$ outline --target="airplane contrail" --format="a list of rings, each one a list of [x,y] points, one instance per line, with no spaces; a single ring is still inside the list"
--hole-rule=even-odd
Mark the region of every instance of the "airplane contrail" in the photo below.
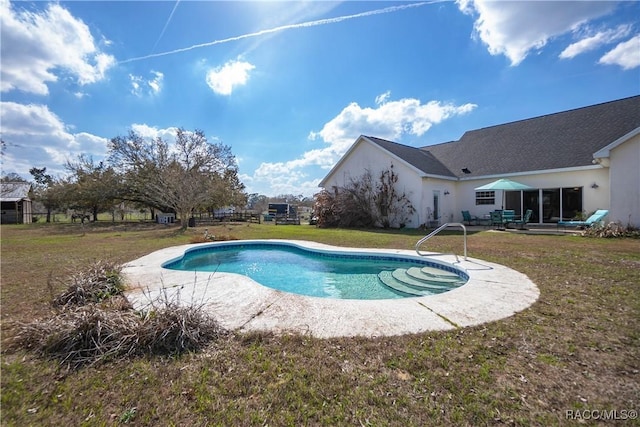
[[[152,49],[152,53],[156,49],[157,45],[163,36],[180,2],[180,0],[177,0],[165,24],[161,32]]]
[[[169,51],[131,58],[118,62],[122,64],[157,57],[165,56],[211,46],[269,34],[286,30],[311,27],[342,22],[342,21],[382,14],[390,13],[405,9],[414,8],[443,1],[444,0],[438,0],[434,1],[415,3],[405,5],[395,6],[364,12],[356,14],[305,22],[301,23],[285,25],[269,29],[262,30],[255,32],[227,38],[190,46]]]

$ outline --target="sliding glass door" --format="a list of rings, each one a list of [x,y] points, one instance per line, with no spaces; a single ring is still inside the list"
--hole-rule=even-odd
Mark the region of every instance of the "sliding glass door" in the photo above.
[[[510,191],[505,193],[505,209],[511,209],[515,211],[517,215],[521,215],[530,208],[533,212],[530,223],[556,223],[561,220],[567,220],[580,216],[583,210],[583,187],[566,187],[562,188],[541,189],[520,191]]]

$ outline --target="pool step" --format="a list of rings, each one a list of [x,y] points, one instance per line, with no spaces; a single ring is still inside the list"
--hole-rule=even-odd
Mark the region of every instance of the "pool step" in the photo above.
[[[378,275],[379,280],[386,286],[392,289],[402,293],[410,295],[419,296],[431,295],[437,293],[426,289],[418,289],[414,287],[411,287],[393,277],[392,272],[390,271],[381,271]]]
[[[412,267],[408,269],[400,268],[393,271],[383,271],[378,274],[379,280],[385,285],[400,292],[412,295],[420,296],[441,293],[461,285],[466,282],[457,276],[455,280],[452,275],[445,277],[438,277],[423,272],[419,267]]]
[[[417,267],[412,267],[406,270],[406,274],[412,278],[429,283],[438,284],[453,284],[461,282],[461,278],[453,273],[449,275],[439,275],[439,276],[427,273],[421,268]]]
[[[421,268],[415,267],[410,268],[409,270],[418,269],[423,273],[432,276],[447,278],[451,278],[459,280],[459,276],[456,273],[450,272],[434,267],[425,266]]]

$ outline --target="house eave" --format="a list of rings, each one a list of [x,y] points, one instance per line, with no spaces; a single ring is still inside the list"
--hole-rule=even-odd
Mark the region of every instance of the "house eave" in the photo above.
[[[593,154],[594,158],[598,163],[599,159],[608,158],[610,155],[610,151],[628,140],[640,134],[640,127],[639,127],[626,134],[599,150]]]
[[[490,179],[495,179],[511,177],[524,176],[559,173],[566,172],[570,172],[594,170],[603,169],[605,166],[598,164],[590,165],[576,167],[562,168],[539,170],[528,171],[488,175],[469,177],[463,177],[459,178],[459,181],[470,181]]]

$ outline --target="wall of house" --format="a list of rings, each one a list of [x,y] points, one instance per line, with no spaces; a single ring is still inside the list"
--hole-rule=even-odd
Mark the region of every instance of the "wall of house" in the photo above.
[[[423,224],[433,227],[439,225],[449,222],[460,222],[462,218],[457,218],[455,214],[456,204],[455,196],[456,192],[456,181],[428,177],[422,178],[422,185],[420,208],[418,215],[412,227],[417,227]],[[434,195],[438,193],[439,209],[439,217],[435,216],[434,207]]]
[[[640,135],[636,135],[635,137],[611,150],[609,159],[610,167],[610,192],[611,196],[610,211],[607,221],[618,221],[623,225],[630,224],[640,228],[640,169],[637,168],[640,163]]]
[[[573,171],[510,175],[508,178],[537,189],[544,189],[574,187],[583,187],[583,211],[588,214],[598,209],[609,209],[610,204],[609,191],[609,171],[607,167],[595,166]],[[503,197],[501,190],[495,192],[495,205],[475,205],[475,188],[501,178],[495,177],[478,180],[465,180],[457,183],[455,199],[457,203],[454,214],[458,221],[462,219],[461,210],[469,210],[472,215],[479,216],[488,215],[491,211],[501,208]],[[597,188],[592,188],[593,184],[597,184]]]
[[[417,174],[415,170],[409,167],[401,161],[392,159],[387,152],[376,145],[363,141],[355,146],[349,155],[343,159],[341,166],[328,178],[325,184],[325,189],[330,190],[332,186],[343,186],[352,180],[360,178],[368,169],[376,180],[380,172],[390,169],[392,164],[395,172],[398,176],[398,181],[395,189],[400,193],[405,192],[410,199],[416,210],[407,223],[406,227],[416,227],[421,224],[420,219],[423,214],[423,208],[421,179]]]

